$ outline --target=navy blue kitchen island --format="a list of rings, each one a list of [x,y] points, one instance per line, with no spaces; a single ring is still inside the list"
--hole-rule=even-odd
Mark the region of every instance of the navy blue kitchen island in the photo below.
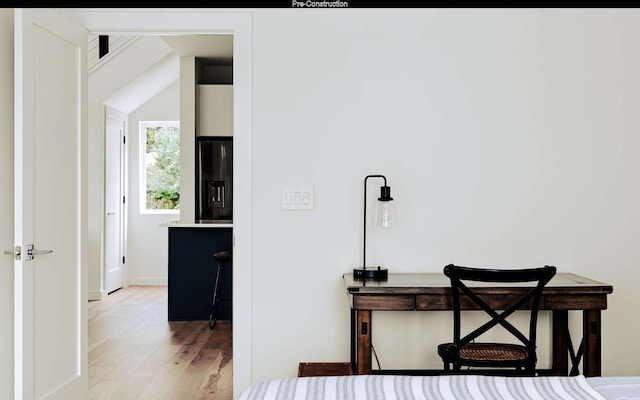
[[[217,251],[232,250],[232,224],[168,224],[168,321],[193,320],[208,320],[211,312],[215,280],[218,263],[213,256]],[[232,281],[233,270],[232,261],[226,264],[222,278],[220,298],[221,302],[218,309],[218,320],[232,320]]]

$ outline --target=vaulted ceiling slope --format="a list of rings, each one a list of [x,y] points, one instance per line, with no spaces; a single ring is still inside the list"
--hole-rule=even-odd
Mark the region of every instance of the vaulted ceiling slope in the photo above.
[[[92,95],[96,95],[100,101],[125,113],[130,113],[148,101],[179,78],[179,57],[190,56],[202,58],[219,65],[231,65],[233,58],[233,35],[177,35],[161,36],[155,35],[133,36],[109,36],[109,53],[102,58],[98,58],[98,35],[89,36],[89,69]]]
[[[111,55],[107,55],[99,67],[94,69],[89,76],[89,87],[90,97],[95,101],[104,103],[128,114],[135,110],[179,78],[179,58],[164,41],[154,36],[141,36],[130,41],[126,47]]]

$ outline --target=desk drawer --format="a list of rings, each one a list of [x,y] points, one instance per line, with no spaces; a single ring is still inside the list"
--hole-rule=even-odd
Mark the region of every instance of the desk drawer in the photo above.
[[[416,310],[422,311],[453,310],[453,300],[451,296],[433,295],[417,295],[416,302]],[[479,297],[493,308],[499,310],[503,310],[509,307],[522,297],[518,295],[501,294],[499,295],[480,295]],[[461,295],[460,301],[462,310],[480,310],[479,306],[467,297],[465,295]],[[525,304],[523,308],[530,306],[530,302]]]
[[[353,308],[357,310],[386,310],[390,311],[393,310],[398,311],[415,310],[415,295],[353,295]]]
[[[607,309],[607,299],[605,294],[601,295],[586,295],[564,296],[558,296],[548,295],[543,297],[541,309],[558,310],[603,310]]]
[[[453,310],[453,302],[450,296],[434,295],[416,295],[416,309],[420,311],[447,310]]]

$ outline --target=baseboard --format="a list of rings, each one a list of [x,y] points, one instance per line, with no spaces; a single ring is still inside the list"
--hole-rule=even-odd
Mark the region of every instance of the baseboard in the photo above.
[[[139,285],[160,286],[168,286],[168,278],[146,277],[132,277],[128,279],[128,285]]]
[[[100,290],[96,291],[88,291],[88,300],[91,301],[101,301],[107,298],[108,293],[104,290]]]
[[[168,279],[166,278],[135,277],[128,280],[124,287],[131,285],[138,285],[145,286],[143,285],[154,286],[168,286]],[[108,293],[104,290],[91,290],[87,292],[87,297],[89,301],[100,301],[104,300],[108,297]]]

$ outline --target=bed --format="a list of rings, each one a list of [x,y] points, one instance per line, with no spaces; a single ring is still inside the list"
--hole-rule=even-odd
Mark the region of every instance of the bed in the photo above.
[[[592,400],[640,400],[640,377],[598,377],[586,378],[582,375],[567,377],[562,376],[516,377],[468,375],[415,376],[393,375],[351,375],[343,376],[305,377],[270,380],[253,385],[241,392],[236,400],[412,400],[489,400],[524,400],[569,399]]]

